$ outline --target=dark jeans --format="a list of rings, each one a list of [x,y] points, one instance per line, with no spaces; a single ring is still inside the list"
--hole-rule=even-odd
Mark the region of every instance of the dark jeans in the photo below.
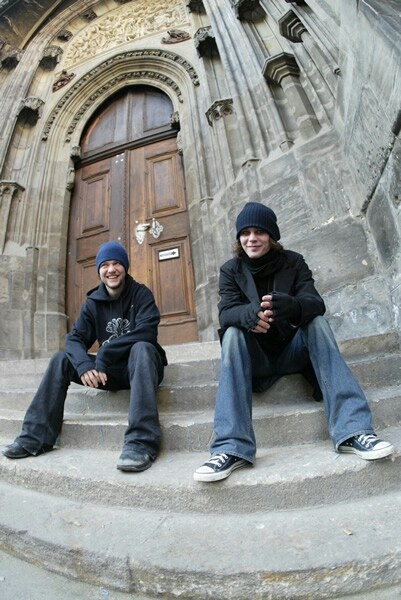
[[[156,390],[163,378],[164,367],[159,353],[153,344],[146,342],[138,342],[132,346],[127,364],[115,366],[109,371],[107,384],[98,388],[115,391],[122,389],[130,389],[130,399],[128,413],[128,425],[124,437],[124,450],[149,454],[153,460],[158,452],[160,441],[160,428],[156,396]],[[20,435],[16,441],[35,456],[45,446],[53,446],[61,431],[64,412],[64,406],[68,388],[71,382],[82,383],[77,373],[64,352],[59,352],[52,357],[38,389],[26,413]],[[95,369],[95,356],[93,359]]]

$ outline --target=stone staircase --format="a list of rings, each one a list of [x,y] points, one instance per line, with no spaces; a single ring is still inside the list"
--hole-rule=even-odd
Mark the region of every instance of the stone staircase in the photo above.
[[[220,358],[218,341],[166,347],[169,363],[158,395],[164,448],[151,469],[139,474],[120,473],[116,467],[126,423],[128,392],[113,393],[70,386],[66,406],[65,421],[56,451],[16,462],[0,457],[0,550],[60,575],[134,597],[198,600],[255,600],[335,598],[380,590],[378,597],[385,598],[385,590],[401,582],[401,356],[399,350],[346,358],[368,395],[377,431],[395,444],[396,452],[392,458],[372,462],[362,461],[353,455],[336,455],[327,436],[322,405],[312,400],[309,387],[300,376],[285,377],[266,393],[254,397],[254,422],[258,445],[256,468],[242,469],[223,482],[208,484],[193,482],[192,472],[207,458]],[[0,443],[7,444],[19,433],[22,417],[46,366],[47,360],[0,361]]]

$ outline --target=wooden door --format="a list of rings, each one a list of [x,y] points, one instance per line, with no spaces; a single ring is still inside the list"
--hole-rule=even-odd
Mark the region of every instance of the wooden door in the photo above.
[[[100,283],[95,268],[95,258],[98,246],[108,240],[119,240],[126,248],[130,258],[130,273],[136,280],[146,284],[154,293],[161,315],[158,340],[163,344],[180,343],[197,340],[197,332],[194,297],[194,281],[189,240],[189,225],[181,160],[177,151],[175,135],[170,123],[171,103],[165,95],[153,88],[133,88],[116,98],[97,114],[87,128],[81,142],[83,159],[77,169],[74,193],[71,202],[68,242],[66,309],[70,328],[77,315],[87,291]]]

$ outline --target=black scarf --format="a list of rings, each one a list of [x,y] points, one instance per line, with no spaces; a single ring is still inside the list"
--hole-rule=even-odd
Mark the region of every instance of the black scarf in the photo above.
[[[283,252],[271,250],[264,255],[258,258],[252,259],[245,254],[241,258],[246,266],[252,274],[259,294],[260,294],[262,290],[262,295],[266,294],[268,291],[272,291],[273,287],[274,273],[275,273],[283,268],[285,261],[285,256]]]

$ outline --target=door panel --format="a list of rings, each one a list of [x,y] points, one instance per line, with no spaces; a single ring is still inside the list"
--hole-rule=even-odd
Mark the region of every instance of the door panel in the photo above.
[[[154,293],[161,315],[159,334],[162,343],[180,343],[197,340],[197,331],[194,300],[194,282],[189,240],[189,224],[185,201],[185,191],[181,160],[176,149],[175,139],[169,139],[130,151],[131,176],[130,193],[131,230],[133,243],[132,254],[135,272],[140,274],[141,281],[146,281]],[[143,244],[136,239],[137,224],[150,224],[149,228],[145,231]],[[158,238],[152,235],[152,222],[153,218],[163,228]]]

